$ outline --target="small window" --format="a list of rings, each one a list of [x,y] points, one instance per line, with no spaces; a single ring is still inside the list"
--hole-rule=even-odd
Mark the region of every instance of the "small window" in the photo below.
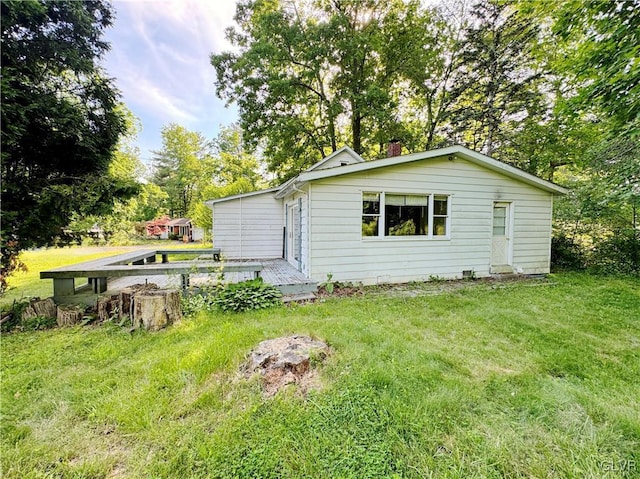
[[[365,237],[378,236],[379,232],[380,206],[380,193],[371,193],[365,192],[363,193],[362,210],[362,236]]]
[[[448,205],[448,197],[441,195],[435,195],[433,203],[434,212],[433,217],[433,236],[447,236]]]
[[[493,213],[493,236],[506,236],[507,207],[503,206],[494,206]]]
[[[385,236],[420,236],[428,234],[428,201],[429,197],[425,195],[407,195],[385,194]]]

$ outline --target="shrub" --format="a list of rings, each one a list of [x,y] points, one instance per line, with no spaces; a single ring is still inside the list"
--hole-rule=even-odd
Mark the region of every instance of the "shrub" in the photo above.
[[[215,306],[214,303],[215,295],[210,291],[206,291],[200,294],[189,294],[181,296],[181,307],[183,315],[187,317],[195,315],[201,311],[209,311],[213,310]]]
[[[597,273],[608,274],[640,274],[640,238],[632,231],[622,231],[609,238],[600,242],[594,249],[589,266],[589,270]]]
[[[581,270],[585,268],[585,252],[581,246],[572,239],[563,234],[559,234],[552,238],[551,249],[551,265],[554,270]]]
[[[259,277],[259,279],[232,284],[228,285],[215,296],[213,302],[220,310],[227,311],[239,312],[258,309],[262,309],[278,305],[282,303],[282,294],[276,287],[264,283]]]

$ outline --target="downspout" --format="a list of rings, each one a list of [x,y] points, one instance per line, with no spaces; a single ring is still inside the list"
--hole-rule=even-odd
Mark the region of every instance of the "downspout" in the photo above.
[[[298,213],[299,217],[298,220],[300,224],[299,233],[299,237],[297,240],[299,246],[298,257],[298,270],[302,272],[302,258],[302,203],[301,198],[299,198]],[[292,185],[293,190],[307,196],[307,204],[309,209],[308,196],[306,192],[302,190],[298,189],[294,181]],[[309,235],[309,221],[307,221],[307,238]],[[309,252],[307,247],[307,249],[307,255]]]
[[[242,197],[240,197],[240,221],[239,228],[240,254],[240,259],[242,260],[244,259],[243,254],[243,238],[242,234],[243,224],[243,204]]]

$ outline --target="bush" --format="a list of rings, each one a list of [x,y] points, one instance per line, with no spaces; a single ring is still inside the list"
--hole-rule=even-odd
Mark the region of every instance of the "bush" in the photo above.
[[[585,252],[583,248],[572,239],[563,234],[559,234],[552,238],[551,249],[551,265],[553,270],[583,270],[586,264],[585,257]]]
[[[589,270],[596,273],[607,274],[631,274],[636,275],[640,274],[640,238],[634,231],[622,231],[607,239],[602,241],[595,246],[589,262]]]
[[[213,310],[215,306],[214,303],[215,295],[210,291],[206,291],[202,293],[190,294],[181,296],[181,307],[183,315],[187,317],[195,315],[201,311],[209,311]]]
[[[239,312],[251,310],[262,309],[278,305],[282,303],[282,294],[276,287],[264,283],[259,277],[259,279],[232,284],[228,285],[215,296],[213,302],[217,307],[223,311],[228,311]]]

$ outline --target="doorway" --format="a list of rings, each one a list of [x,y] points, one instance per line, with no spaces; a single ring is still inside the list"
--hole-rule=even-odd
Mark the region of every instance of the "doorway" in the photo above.
[[[507,202],[494,202],[493,206],[492,239],[491,264],[491,273],[512,273],[513,269],[511,265],[512,217],[512,204]]]

